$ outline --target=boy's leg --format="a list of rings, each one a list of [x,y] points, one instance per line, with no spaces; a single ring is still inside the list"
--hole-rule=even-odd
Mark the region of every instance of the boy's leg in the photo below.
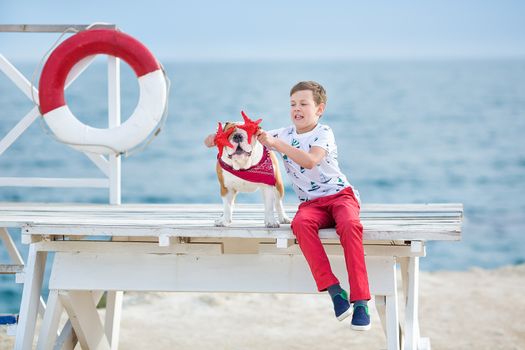
[[[363,235],[363,227],[360,221],[359,216],[360,207],[352,192],[348,189],[338,197],[332,208],[332,213],[336,223],[336,231],[340,237],[341,244],[343,248],[344,252],[350,287],[350,298],[351,302],[359,300],[370,300],[370,295],[368,277],[364,258]]]
[[[329,286],[340,283],[331,270],[329,261],[323,246],[319,237],[319,229],[322,228],[333,226],[334,222],[330,214],[324,209],[318,207],[314,201],[301,205],[292,222],[292,230],[307,261],[319,291],[325,291]]]

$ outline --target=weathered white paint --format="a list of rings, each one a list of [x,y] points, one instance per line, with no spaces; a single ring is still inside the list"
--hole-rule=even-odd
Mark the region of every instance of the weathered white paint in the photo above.
[[[108,179],[102,178],[46,178],[32,177],[28,178],[20,177],[2,177],[0,180],[0,187],[42,187],[57,188],[61,187],[66,188],[68,187],[73,188],[105,188],[109,187],[109,183]]]
[[[117,28],[115,24],[100,23],[100,24],[91,25],[65,24],[19,24],[0,25],[0,32],[16,32],[23,33],[23,32],[30,33],[62,33],[68,31],[68,30],[79,31],[85,30],[89,28],[102,28],[115,29]]]
[[[30,100],[34,100],[36,104],[39,104],[38,96],[38,92],[36,88],[32,86],[30,81],[13,65],[0,53],[0,70],[4,72],[9,79],[15,84],[17,88],[21,90]]]
[[[110,176],[110,162],[106,158],[105,156],[92,153],[84,152],[84,153],[102,172],[105,175],[109,178]],[[111,184],[111,179],[110,182]]]
[[[45,306],[43,299],[39,296],[46,256],[46,252],[37,250],[33,244],[30,250],[30,260],[25,273],[18,273],[16,279],[17,283],[25,283],[21,309],[21,324],[16,331],[17,335],[16,348],[26,348],[30,346],[34,331],[35,310],[44,315]],[[0,178],[0,186],[55,187],[95,187],[110,188],[110,204],[120,204],[121,190],[121,178],[120,157],[109,157],[108,161],[104,157],[87,153],[86,155],[102,172],[107,178],[82,179],[42,178],[20,178],[4,177]],[[32,123],[38,118],[39,112],[38,108],[39,98],[37,88],[0,53],[0,68],[25,95],[37,105],[10,130],[6,136],[0,136],[0,155],[11,146]],[[108,111],[109,127],[117,126],[120,122],[120,67],[118,58],[108,56]],[[0,25],[0,31],[15,32],[53,32],[60,33],[73,28],[78,31],[89,27],[85,25]],[[118,344],[118,326],[120,315],[120,304],[122,293],[116,292],[110,302],[115,312],[110,311],[106,323],[106,328],[114,344]],[[0,224],[0,232],[11,257],[17,264],[22,265],[23,261],[20,255],[16,249],[8,232],[4,227],[20,227]],[[73,349],[76,344],[76,336],[71,330],[71,324],[67,322],[56,346],[62,349]],[[91,63],[96,56],[91,56],[80,61],[71,70],[66,80],[66,90]],[[22,234],[22,240],[27,243],[33,243],[41,239]],[[50,312],[49,320],[44,321],[43,326],[53,328],[55,320]],[[116,28],[114,24],[97,25],[97,27]],[[38,300],[38,307],[34,304]]]
[[[264,226],[263,209],[259,206],[237,205],[237,218],[234,214],[234,223],[229,227],[214,227],[215,213],[218,217],[222,211],[220,205],[209,206],[193,205],[122,205],[118,206],[104,205],[72,205],[68,207],[58,205],[22,207],[13,205],[0,204],[0,225],[18,227],[23,226],[23,234],[86,236],[143,236],[158,237],[162,235],[173,237],[221,237],[295,239],[289,225],[283,225],[279,228],[270,229]],[[462,209],[460,205],[437,211],[432,205],[416,208],[412,205],[393,205],[380,208],[368,208],[364,205],[361,215],[365,240],[402,240],[416,241],[439,240],[459,240],[461,231]],[[334,229],[324,229],[319,231],[321,239],[338,239]],[[296,209],[289,207],[287,211],[292,217]]]
[[[26,277],[24,283],[23,294],[21,302],[19,321],[17,328],[17,333],[15,341],[15,350],[20,350],[31,349],[34,336],[36,322],[40,299],[40,289],[41,289],[47,253],[38,251],[35,246],[30,246],[28,256],[28,261],[26,267]]]
[[[60,303],[57,290],[50,290],[49,295],[47,301],[47,311],[45,314],[40,328],[37,346],[36,350],[52,350],[56,342],[57,334],[57,330],[59,325],[60,317],[63,311],[62,303]]]
[[[121,105],[120,82],[120,59],[113,56],[108,56],[108,124],[109,128],[119,127],[121,124]],[[109,169],[110,192],[109,197],[110,198],[109,203],[113,205],[121,205],[121,157],[118,155],[109,155],[108,157],[110,166]]]
[[[6,228],[0,227],[0,238],[2,241],[5,247],[6,248],[11,260],[14,264],[23,265],[24,265],[24,263],[23,259],[16,246],[12,238]]]
[[[0,156],[4,153],[6,149],[10,147],[20,136],[38,117],[40,114],[37,107],[34,107],[31,111],[24,116],[1,140],[0,138]]]
[[[86,154],[94,163],[109,179],[77,178],[73,179],[63,178],[34,178],[12,177],[0,177],[0,187],[64,187],[109,188],[112,202],[120,201],[120,158],[114,157],[106,165],[105,159]],[[0,53],[0,68],[15,85],[33,102],[37,105],[10,130],[7,135],[0,138],[0,157],[38,117],[40,113],[38,109],[39,101],[38,91],[24,75]],[[110,56],[108,64],[109,118],[111,125],[121,120],[116,118],[120,113],[120,95],[119,82],[120,76],[118,68],[118,60]],[[66,80],[65,89],[69,87],[76,79],[93,61],[96,56],[89,56],[77,63],[70,72]],[[40,31],[54,31],[64,26],[24,25],[7,25],[0,28],[7,31],[29,31],[33,29]],[[114,28],[114,25],[103,25],[102,27]],[[83,28],[87,26],[78,26],[74,28]]]
[[[239,205],[232,227],[216,228],[213,224],[214,217],[222,212],[220,205],[53,205],[31,204],[25,205],[0,203],[0,225],[7,227],[22,227],[23,236],[35,250],[56,252],[50,280],[50,288],[66,292],[70,305],[69,313],[82,311],[85,322],[93,322],[94,305],[86,304],[86,298],[79,297],[74,291],[96,290],[183,291],[215,291],[308,293],[316,291],[310,272],[288,225],[273,229],[264,228],[262,205]],[[425,254],[425,241],[460,239],[462,212],[462,205],[364,205],[361,215],[365,230],[365,251],[371,289],[376,298],[376,305],[387,335],[388,349],[399,349],[400,337],[396,292],[395,264],[405,259],[417,259]],[[424,343],[419,334],[417,309],[418,267],[415,260],[404,260],[412,263],[410,270],[402,269],[407,296],[405,300],[407,313],[403,321],[406,347]],[[336,274],[345,276],[344,259],[335,229],[319,232]],[[109,345],[117,321],[106,320],[106,334],[101,339]],[[119,239],[123,241],[84,241],[90,237]],[[96,338],[101,337],[97,329],[79,330]],[[273,276],[271,285],[258,276]],[[289,205],[286,210],[293,216],[296,207]],[[63,241],[59,233],[64,233],[67,240]],[[74,327],[83,327],[78,322]]]
[[[102,350],[110,350],[110,345],[104,332],[104,328],[97,311],[95,302],[93,300],[92,292],[88,291],[77,291],[73,292],[59,291],[59,296],[60,300],[68,314],[69,318],[77,336],[79,343],[83,349]]]
[[[121,125],[120,62],[120,59],[113,56],[108,56],[108,124],[109,128],[115,128]],[[117,349],[119,340],[120,328],[120,324],[123,296],[123,291],[111,291],[107,293],[105,331],[112,349]],[[109,187],[109,201],[111,205],[121,205],[121,155],[110,154],[108,157],[110,166],[108,175],[110,184]]]
[[[148,291],[192,291],[298,293],[315,293],[316,289],[304,256],[241,254],[207,256],[190,255],[119,253],[74,253],[62,252],[56,253],[49,282],[50,289],[78,290],[125,290]],[[386,267],[391,267],[395,262],[394,257],[366,257],[371,289],[374,294],[389,295],[393,293],[393,281],[388,279],[383,272]],[[330,256],[335,275],[347,276],[343,256]],[[272,276],[271,284],[264,276]],[[347,282],[342,281],[346,286]]]
[[[420,338],[419,319],[418,315],[419,309],[419,257],[412,257],[404,259],[401,266],[403,276],[405,301],[404,346],[404,350],[418,349],[418,343]]]
[[[120,326],[122,309],[123,297],[123,291],[108,291],[106,295],[106,307],[105,324],[104,322],[105,329],[105,333],[110,344],[112,350],[118,349],[119,338],[120,332]]]

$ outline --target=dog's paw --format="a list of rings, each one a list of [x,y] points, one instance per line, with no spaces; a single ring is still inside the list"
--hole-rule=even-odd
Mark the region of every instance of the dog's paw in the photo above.
[[[275,221],[277,220],[273,220],[271,221],[265,221],[265,226],[268,228],[279,228],[280,226],[279,222]]]
[[[287,216],[286,215],[284,216],[279,218],[279,223],[282,224],[289,224],[291,223],[291,219]]]
[[[229,226],[231,224],[231,220],[227,220],[223,217],[219,217],[221,218],[216,219],[214,223],[216,227],[222,227]]]

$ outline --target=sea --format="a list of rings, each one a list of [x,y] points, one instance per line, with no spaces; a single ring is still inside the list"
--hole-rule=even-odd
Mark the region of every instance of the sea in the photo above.
[[[464,222],[461,242],[430,242],[427,247],[427,256],[421,259],[421,269],[426,271],[492,268],[525,263],[525,59],[424,60],[296,62],[292,61],[250,62],[162,62],[171,84],[168,115],[161,133],[144,148],[122,158],[122,203],[221,203],[215,172],[216,150],[206,148],[203,143],[204,137],[215,131],[218,121],[241,121],[241,109],[253,118],[263,118],[262,127],[267,130],[289,125],[289,90],[299,80],[316,80],[327,89],[328,103],[321,121],[333,128],[338,146],[340,167],[359,192],[363,203],[464,203]],[[40,118],[0,157],[0,177],[102,177],[100,171],[81,153],[57,142]],[[66,101],[80,121],[95,127],[107,128],[107,68],[104,56],[100,57],[66,90]],[[60,202],[107,203],[109,198],[107,189],[68,189],[0,187],[0,202]],[[4,75],[0,73],[0,140],[34,107],[32,100],[26,96]],[[121,73],[122,119],[129,118],[137,103],[139,90],[136,78],[127,64],[122,64]],[[0,312],[18,312],[22,286],[14,284],[14,276],[0,275]],[[39,62],[17,62],[13,64],[34,84],[38,85]],[[239,195],[238,203],[257,203],[262,200],[258,193]],[[285,181],[285,203],[298,203],[289,181]],[[10,230],[23,255],[27,254],[27,246],[20,245],[20,231]],[[9,261],[7,254],[0,242],[0,263]]]

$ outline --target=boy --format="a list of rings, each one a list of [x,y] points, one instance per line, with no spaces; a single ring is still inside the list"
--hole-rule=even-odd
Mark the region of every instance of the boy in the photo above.
[[[265,146],[282,154],[286,171],[301,202],[292,223],[292,230],[309,265],[319,291],[328,291],[332,299],[336,318],[341,321],[352,313],[347,294],[341,287],[338,280],[333,274],[325,251],[318,234],[320,228],[335,227],[343,248],[350,285],[350,300],[353,304],[352,330],[370,330],[370,320],[367,303],[370,297],[362,240],[363,229],[359,217],[360,205],[358,192],[354,190],[339,168],[337,160],[337,148],[332,130],[327,126],[318,122],[324,111],[327,99],[325,89],[318,83],[306,80],[295,85],[290,91],[291,103],[290,115],[293,125],[283,128],[266,132],[261,129],[258,133],[258,140]]]
[[[370,297],[362,240],[363,229],[359,217],[360,204],[358,192],[354,190],[339,168],[337,160],[337,148],[332,130],[327,126],[318,122],[324,111],[327,98],[325,90],[320,84],[310,81],[297,83],[290,91],[291,103],[290,115],[293,125],[272,131],[259,130],[257,134],[258,140],[265,146],[282,154],[286,171],[301,202],[292,223],[292,230],[309,265],[319,291],[328,291],[333,302],[336,318],[341,321],[348,317],[352,312],[347,292],[341,288],[338,280],[332,272],[327,256],[317,232],[321,228],[336,227],[344,252],[351,290],[350,300],[353,304],[352,330],[370,330],[370,320],[367,303]],[[214,147],[213,134],[204,139],[207,147]]]

